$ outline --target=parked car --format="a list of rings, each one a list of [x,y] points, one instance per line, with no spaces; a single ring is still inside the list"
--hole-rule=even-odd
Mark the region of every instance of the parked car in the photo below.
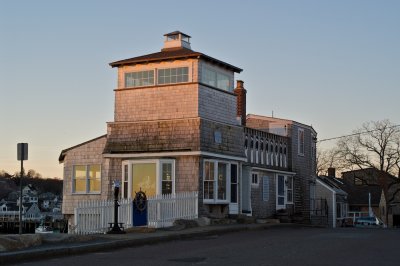
[[[364,217],[356,218],[354,225],[356,227],[385,227],[382,221],[376,217],[372,216],[373,217]]]

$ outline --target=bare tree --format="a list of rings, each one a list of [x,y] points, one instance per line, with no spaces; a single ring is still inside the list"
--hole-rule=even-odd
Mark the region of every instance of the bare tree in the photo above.
[[[369,167],[377,169],[383,172],[398,176],[399,176],[400,164],[400,127],[391,123],[389,120],[383,120],[381,121],[373,121],[364,123],[361,128],[357,129],[352,135],[341,139],[337,142],[337,147],[341,158],[346,162],[348,166],[356,166],[361,169]]]
[[[328,169],[329,168],[334,168],[339,172],[348,169],[347,164],[347,162],[342,159],[340,151],[336,147],[329,149],[325,149],[325,150],[320,147],[317,147],[317,174],[318,176],[323,175],[327,175]]]

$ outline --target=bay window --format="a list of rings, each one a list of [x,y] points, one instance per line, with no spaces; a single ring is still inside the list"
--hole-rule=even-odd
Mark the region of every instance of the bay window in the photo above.
[[[212,204],[223,203],[228,203],[231,199],[231,182],[232,178],[231,173],[237,168],[236,164],[215,160],[204,160],[203,183],[203,195],[204,203]],[[233,175],[233,181],[237,187],[237,174],[236,171]],[[233,164],[236,167],[232,167]]]

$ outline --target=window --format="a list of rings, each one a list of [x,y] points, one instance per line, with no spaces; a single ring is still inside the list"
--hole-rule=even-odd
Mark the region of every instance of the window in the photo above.
[[[101,190],[101,165],[75,165],[73,172],[73,193],[99,193]]]
[[[177,83],[188,82],[188,67],[182,67],[178,68],[158,69],[158,84],[161,85],[166,84]]]
[[[135,72],[125,73],[125,87],[132,87],[149,86],[153,86],[154,84],[154,70],[151,70],[147,71],[143,71]]]
[[[204,199],[214,199],[214,162],[205,161],[207,162],[205,162],[204,184]]]
[[[286,182],[287,196],[287,203],[293,203],[293,177],[289,176],[287,176],[285,182]]]
[[[231,175],[231,164],[227,162],[223,162],[215,160],[205,160],[204,163],[203,196],[204,202],[209,204],[216,203],[228,203],[231,198],[230,189],[231,188],[230,184],[232,176]],[[237,175],[236,180],[237,182]]]
[[[231,164],[231,203],[237,203],[238,201],[238,176],[237,165],[235,164]]]
[[[263,191],[262,193],[263,201],[269,201],[269,177],[267,176],[263,176]]]
[[[298,154],[304,156],[304,129],[298,129]]]
[[[128,175],[129,177],[128,169],[128,165],[124,165],[123,178],[123,182],[122,186],[123,188],[122,193],[123,191],[122,196],[123,198],[127,198],[128,196]]]
[[[231,84],[229,75],[226,75],[206,66],[202,66],[202,76],[201,78],[202,82],[208,85],[224,90],[232,92],[233,88]]]
[[[159,159],[154,159],[152,160],[134,160],[124,161],[122,167],[123,177],[122,198],[134,198],[137,192],[142,191],[146,193],[147,197],[156,195],[167,194],[175,194],[175,160]]]
[[[172,192],[172,184],[173,186],[172,177],[172,163],[162,163],[162,171],[161,169],[162,174],[162,178],[161,182],[162,182],[161,188],[162,190],[162,194],[171,194]]]
[[[256,173],[252,173],[252,185],[258,185],[258,174]]]
[[[363,185],[363,180],[361,178],[355,177],[354,178],[354,184],[357,185]]]

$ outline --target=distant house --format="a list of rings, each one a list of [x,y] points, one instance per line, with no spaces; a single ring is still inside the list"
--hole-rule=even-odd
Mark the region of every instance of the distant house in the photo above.
[[[121,183],[121,198],[132,199],[139,190],[145,191],[148,197],[197,191],[198,215],[212,218],[245,215],[263,218],[273,217],[278,210],[305,223],[311,223],[310,209],[315,189],[315,147],[317,134],[313,127],[291,120],[246,114],[246,91],[243,81],[237,80],[235,85],[235,73],[240,73],[243,69],[191,49],[190,36],[178,31],[166,34],[163,48],[159,52],[112,62],[111,66],[118,69],[115,99],[114,121],[107,123],[107,134],[60,151],[59,162],[64,164],[63,193],[63,211],[70,223],[74,223],[74,210],[80,201],[112,199],[112,184],[115,179]]]
[[[328,214],[327,219],[327,225],[334,228],[337,227],[344,226],[348,215],[348,194],[339,187],[343,184],[337,177],[331,176],[318,176],[316,182],[316,197],[320,199],[325,199],[326,201]]]

